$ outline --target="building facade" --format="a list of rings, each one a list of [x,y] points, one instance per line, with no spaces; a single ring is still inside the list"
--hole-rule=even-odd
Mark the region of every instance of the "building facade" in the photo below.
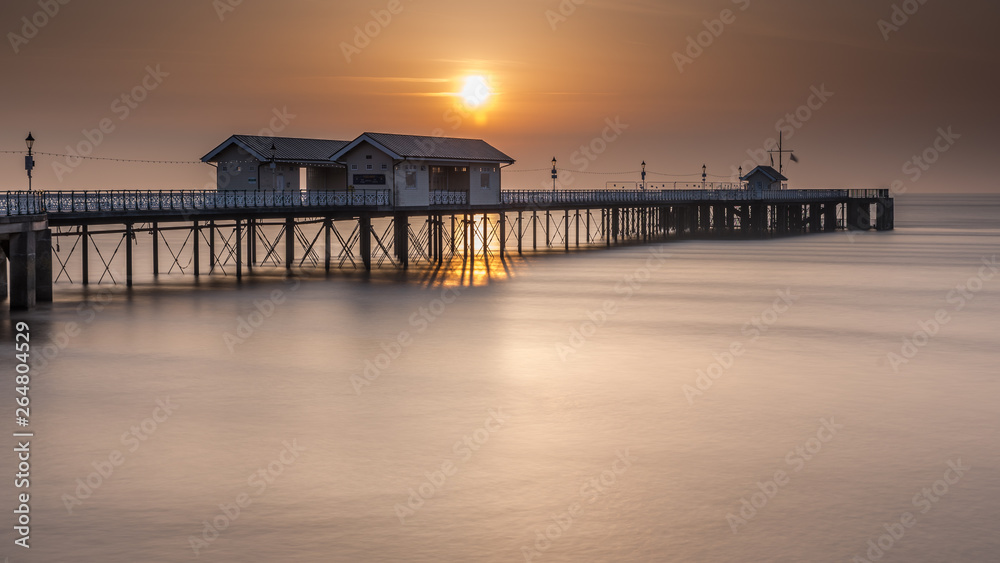
[[[279,138],[234,135],[201,159],[217,166],[218,190],[353,190],[374,188],[390,190],[394,205],[411,207],[438,204],[483,204],[500,203],[501,168],[515,161],[483,140],[376,133],[365,133],[352,141]]]

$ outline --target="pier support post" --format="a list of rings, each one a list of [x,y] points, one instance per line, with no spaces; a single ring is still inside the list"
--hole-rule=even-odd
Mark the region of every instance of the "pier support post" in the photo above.
[[[89,228],[87,225],[83,225],[81,231],[81,251],[82,271],[81,273],[82,285],[86,286],[89,285]]]
[[[153,263],[152,268],[154,277],[158,277],[159,273],[159,245],[158,222],[152,222],[152,257]]]
[[[134,232],[132,223],[126,223],[125,243],[126,247],[126,287],[131,288],[133,285],[133,246]]]
[[[878,200],[877,205],[876,230],[881,231],[894,230],[894,200],[890,198],[883,198]]]
[[[10,235],[10,309],[15,310],[25,310],[34,307],[37,299],[36,288],[36,234],[32,231],[26,230]]]
[[[246,255],[247,274],[252,274],[255,263],[256,253],[256,234],[257,228],[256,223],[256,219],[247,219],[246,238],[246,247],[245,251]]]
[[[523,220],[522,211],[517,211],[517,251],[520,256],[524,252],[522,252],[523,226]]]
[[[823,231],[832,232],[837,229],[837,208],[838,204],[833,202],[824,204],[824,208]]]
[[[194,277],[197,278],[200,276],[200,236],[201,229],[198,221],[194,221],[192,227],[193,251],[193,259]]]
[[[488,249],[489,227],[488,213],[484,213],[483,218],[483,255],[485,263],[487,268],[489,267],[488,260]]]
[[[36,233],[36,257],[35,261],[36,267],[36,302],[51,303],[53,300],[53,277],[52,254],[52,233],[50,228]]]
[[[435,234],[436,217],[432,215],[427,216],[428,250],[428,258],[432,263],[435,258],[436,243],[434,234]]]
[[[502,210],[499,215],[500,247],[500,258],[502,262],[505,258],[506,240],[506,211]]]
[[[856,201],[852,200],[847,203],[847,228],[850,230],[868,230],[871,228],[870,217],[870,204],[866,201]]]
[[[393,221],[394,231],[394,245],[396,256],[404,270],[408,269],[408,217],[404,214],[396,214]]]
[[[372,246],[371,235],[372,231],[371,224],[371,217],[367,216],[363,216],[359,218],[359,232],[360,236],[359,247],[364,267],[367,272],[370,272],[372,268]]]
[[[325,219],[323,224],[325,241],[324,260],[325,273],[329,274],[331,270],[332,254],[331,255],[332,231],[332,221],[329,217]]]
[[[568,253],[570,244],[569,233],[570,226],[569,221],[569,211],[567,208],[564,212],[564,251]],[[579,238],[577,230],[577,242]]]
[[[242,281],[242,242],[243,227],[240,219],[236,219],[235,223],[236,249],[236,276],[237,282]]]
[[[537,251],[537,211],[532,211],[532,239],[533,250]]]
[[[292,217],[287,217],[285,221],[285,252],[286,270],[290,271],[294,268],[295,252],[295,219]]]
[[[209,221],[209,249],[210,253],[209,264],[209,273],[213,275],[216,265],[216,247],[215,243],[216,231],[216,226],[214,221]]]

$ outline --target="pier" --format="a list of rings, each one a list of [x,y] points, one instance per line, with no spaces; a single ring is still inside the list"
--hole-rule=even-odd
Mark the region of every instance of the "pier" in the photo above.
[[[300,268],[370,270],[382,267],[408,269],[412,264],[439,265],[451,259],[472,260],[478,256],[499,258],[531,252],[603,247],[696,237],[753,238],[844,230],[893,230],[894,203],[889,190],[753,190],[745,189],[500,191],[500,203],[469,204],[467,192],[431,191],[426,205],[394,206],[390,189],[258,191],[158,191],[0,192],[0,299],[8,300],[12,310],[28,309],[40,302],[52,302],[54,283],[122,283],[132,288],[136,252],[149,252],[154,277],[178,272],[194,276],[233,276],[237,282],[261,269]],[[111,263],[124,253],[124,280],[116,279]],[[183,233],[185,242],[178,249],[169,245],[166,233]],[[101,248],[95,236],[116,241],[114,248]]]

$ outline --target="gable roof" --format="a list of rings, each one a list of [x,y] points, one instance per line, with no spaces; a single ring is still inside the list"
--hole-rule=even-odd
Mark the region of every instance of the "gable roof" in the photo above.
[[[332,153],[331,160],[338,160],[363,142],[369,143],[397,160],[410,159],[476,161],[508,163],[516,162],[512,158],[482,140],[429,136],[405,135],[365,132],[351,143]]]
[[[771,180],[771,182],[787,182],[788,178],[783,175],[772,167],[764,165],[760,165],[755,168],[744,176],[741,180],[745,180],[758,172],[763,174]]]
[[[202,158],[202,162],[212,162],[223,151],[233,145],[240,147],[262,162],[270,161],[272,155],[271,146],[275,147],[274,157],[276,162],[330,164],[329,155],[340,150],[350,142],[344,141],[296,138],[243,135],[233,135],[215,149]]]

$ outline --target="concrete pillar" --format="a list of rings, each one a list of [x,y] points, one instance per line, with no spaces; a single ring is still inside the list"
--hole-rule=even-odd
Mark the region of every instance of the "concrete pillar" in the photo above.
[[[10,235],[10,306],[12,310],[25,310],[34,307],[36,303],[36,235],[31,230]]]
[[[36,233],[36,302],[51,303],[53,300],[53,276],[52,253],[52,234],[51,229],[47,229]]]

